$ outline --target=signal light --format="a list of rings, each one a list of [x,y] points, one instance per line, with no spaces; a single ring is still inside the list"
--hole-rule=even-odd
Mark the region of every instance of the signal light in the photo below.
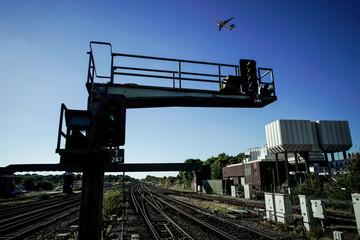
[[[105,95],[100,98],[100,103],[98,111],[97,136],[96,136],[98,144],[97,144],[99,148],[105,147],[109,147],[111,148],[125,145],[125,126],[126,114],[125,97],[116,95]]]
[[[256,61],[252,60],[242,59],[240,61],[240,70],[243,84],[242,85],[242,91],[246,94],[254,94],[258,92],[258,81],[256,65]]]

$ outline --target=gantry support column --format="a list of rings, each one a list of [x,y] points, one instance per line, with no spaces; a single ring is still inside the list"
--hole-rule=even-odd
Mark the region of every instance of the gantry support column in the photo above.
[[[331,152],[331,161],[335,161],[335,157],[334,152]]]
[[[289,188],[291,184],[290,183],[290,179],[288,165],[288,155],[286,150],[284,153],[284,157],[285,171],[287,183],[287,185]]]
[[[341,152],[343,153],[343,159],[346,160],[347,158],[346,151]]]
[[[101,239],[102,219],[102,207],[103,191],[104,171],[104,167],[100,165],[98,166],[94,165],[84,167],[83,172],[82,200],[80,210],[79,240],[97,239],[99,240]]]
[[[280,182],[279,170],[278,161],[278,153],[275,153],[275,164],[276,170],[277,184],[275,185],[280,186],[281,183]]]

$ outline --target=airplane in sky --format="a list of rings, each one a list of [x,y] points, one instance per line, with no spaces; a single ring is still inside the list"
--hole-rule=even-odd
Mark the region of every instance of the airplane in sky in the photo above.
[[[219,27],[219,31],[221,31],[222,27],[226,27],[230,29],[231,30],[235,27],[237,26],[233,24],[229,25],[226,24],[234,18],[233,16],[232,18],[231,18],[227,20],[223,21],[216,19],[213,20],[218,23],[217,26]]]

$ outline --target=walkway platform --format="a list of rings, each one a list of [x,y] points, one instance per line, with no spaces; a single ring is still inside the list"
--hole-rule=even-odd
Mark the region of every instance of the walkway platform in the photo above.
[[[106,85],[102,84],[94,83],[94,87],[92,84],[86,84],[89,92],[93,90],[92,94],[99,96],[104,93],[111,95],[124,95],[126,98],[126,108],[138,108],[161,107],[220,107],[243,108],[261,108],[277,100],[276,96],[262,96],[255,100],[253,95],[221,93],[218,91],[203,90],[187,89],[177,89],[162,87],[143,86],[134,84],[110,84]]]
[[[90,42],[88,77],[86,85],[89,93],[89,105],[88,110],[95,111],[101,95],[122,95],[126,97],[126,108],[173,107],[220,107],[243,108],[261,108],[277,100],[273,72],[271,68],[257,68],[254,60],[241,59],[238,64],[228,64],[168,58],[136,55],[120,53],[113,53],[111,44],[102,42]],[[98,66],[103,64],[107,62],[111,65],[105,68],[110,70],[109,74],[99,75]],[[97,54],[93,50],[100,50],[107,52],[106,57],[96,61]]]

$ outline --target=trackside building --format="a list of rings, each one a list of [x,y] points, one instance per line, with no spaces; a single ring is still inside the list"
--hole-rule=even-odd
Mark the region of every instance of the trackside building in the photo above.
[[[278,120],[265,126],[266,136],[267,143],[261,147],[250,148],[246,151],[243,163],[230,165],[222,169],[223,176],[223,180],[232,180],[234,185],[252,186],[250,188],[265,191],[270,191],[277,187],[288,187],[293,185],[297,182],[304,181],[306,174],[315,173],[326,175],[333,175],[340,174],[343,170],[346,163],[351,158],[346,155],[346,151],[350,149],[352,145],[350,130],[348,121],[318,121],[314,122],[307,120]]]

